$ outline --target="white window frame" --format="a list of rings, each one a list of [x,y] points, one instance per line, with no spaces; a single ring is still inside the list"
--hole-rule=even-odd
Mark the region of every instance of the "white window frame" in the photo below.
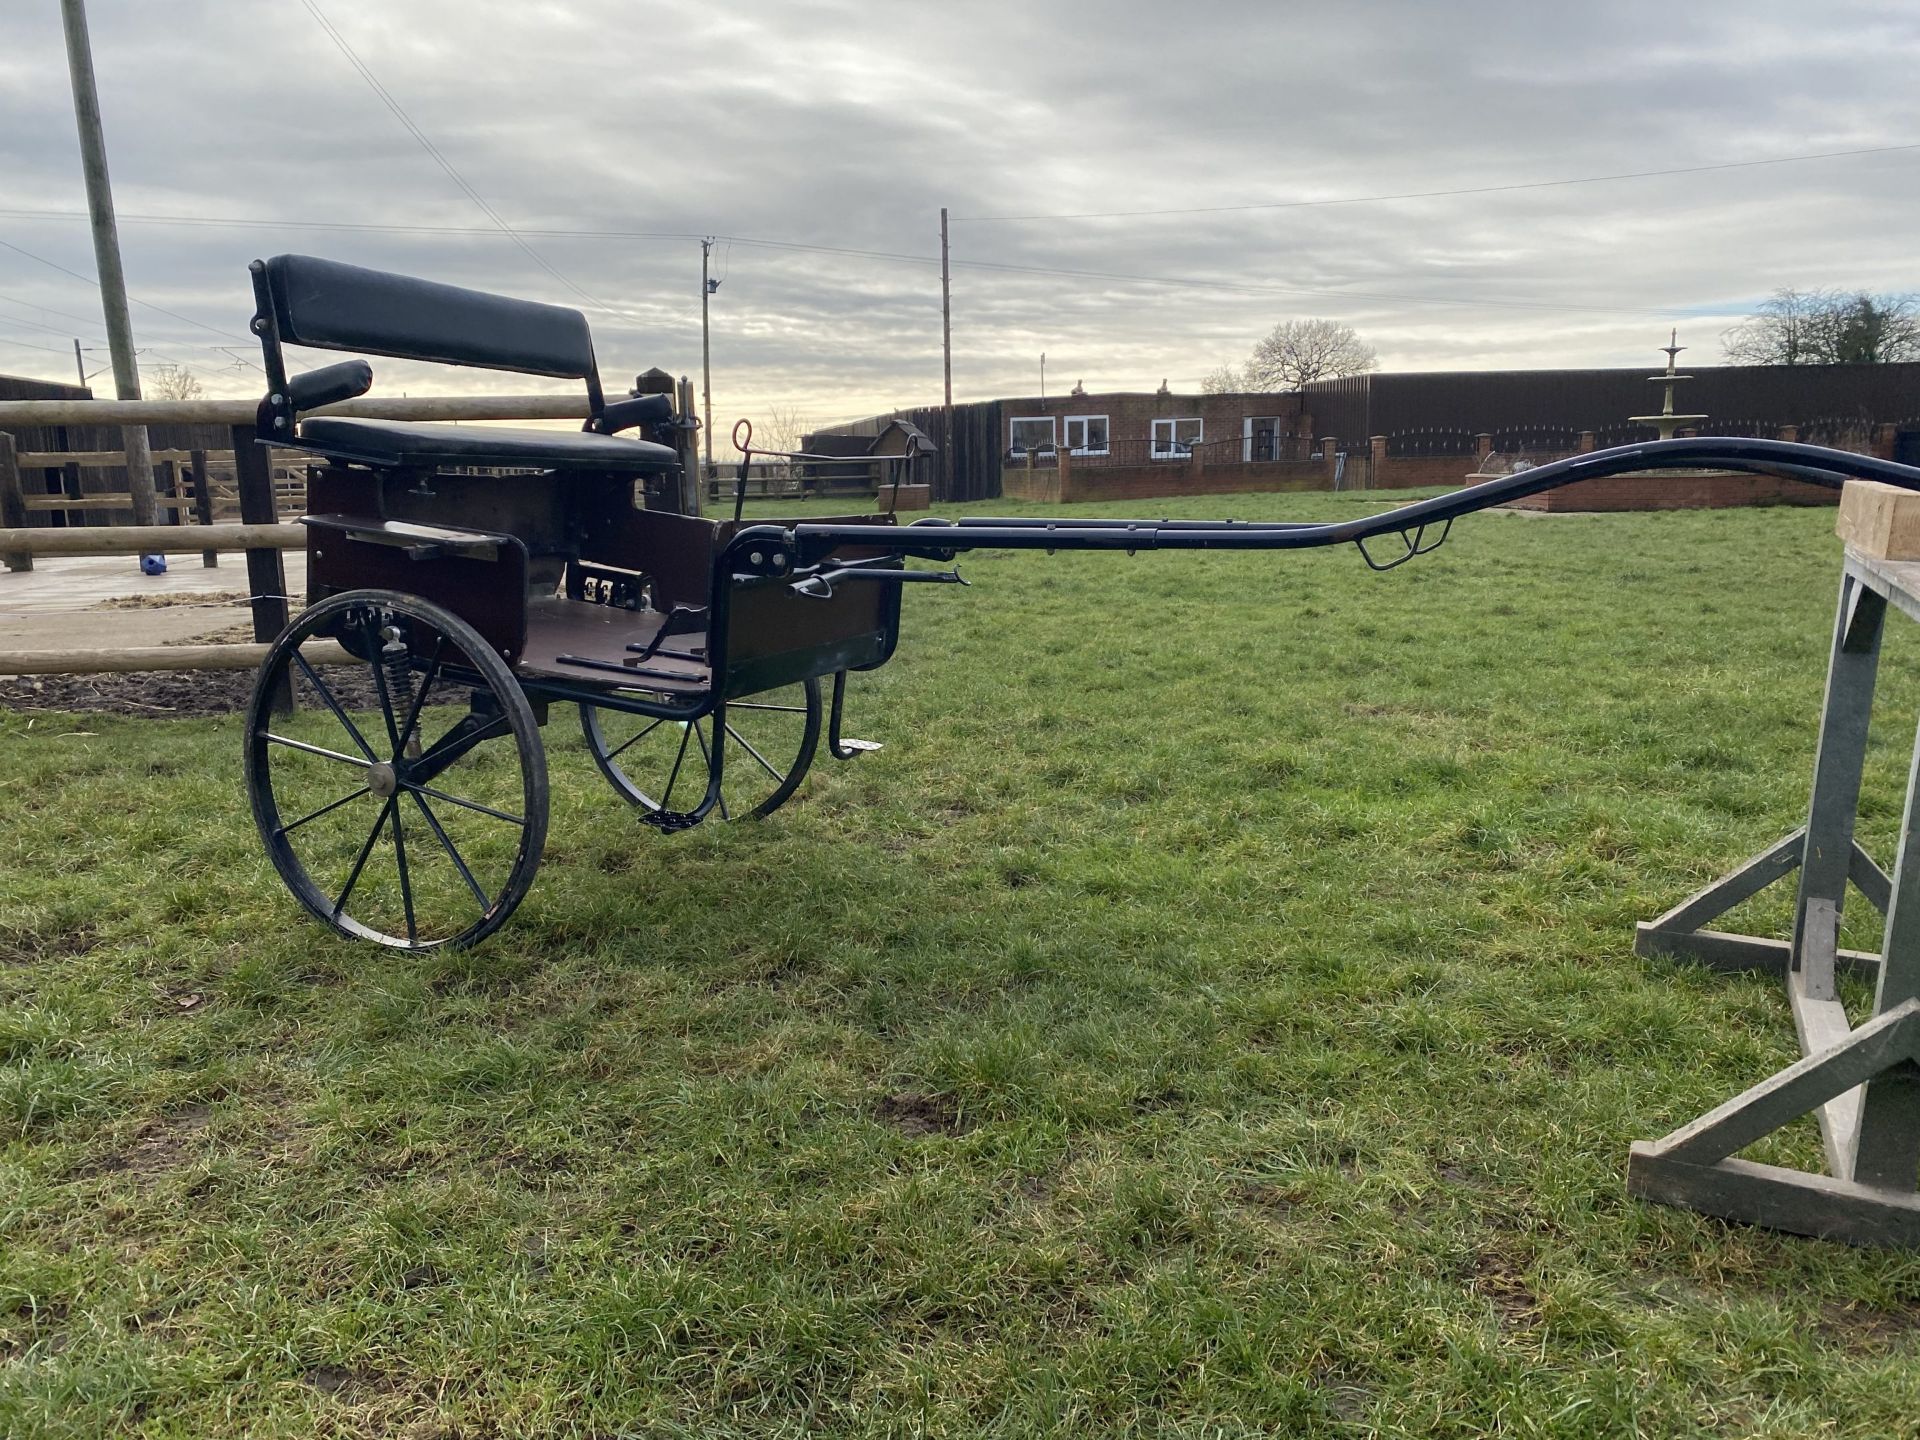
[[[1008,454],[1018,448],[1016,438],[1018,432],[1016,427],[1026,424],[1035,424],[1043,422],[1048,426],[1049,438],[1044,446],[1024,446],[1027,451],[1037,451],[1043,449],[1057,449],[1057,417],[1049,415],[1017,416],[1009,418],[1009,427]]]
[[[1283,444],[1284,426],[1284,417],[1272,416],[1244,416],[1243,421],[1243,463],[1252,463],[1254,458],[1253,453],[1256,434],[1256,424],[1261,421],[1268,421],[1272,424],[1274,436],[1275,459]]]
[[[1108,415],[1069,415],[1064,417],[1063,426],[1067,448],[1073,456],[1104,456],[1110,454],[1111,427]],[[1082,438],[1084,443],[1087,423],[1098,421],[1104,427],[1105,437],[1097,449],[1085,443],[1073,445],[1074,426],[1078,423],[1082,428]]]
[[[1204,443],[1204,418],[1195,416],[1156,419],[1151,422],[1150,456],[1156,460],[1175,460],[1189,458],[1192,446]],[[1180,437],[1180,428],[1183,424],[1195,426],[1195,432],[1191,438],[1183,442]],[[1165,427],[1166,438],[1162,440],[1162,427]],[[1185,451],[1179,448],[1183,443],[1188,447]]]

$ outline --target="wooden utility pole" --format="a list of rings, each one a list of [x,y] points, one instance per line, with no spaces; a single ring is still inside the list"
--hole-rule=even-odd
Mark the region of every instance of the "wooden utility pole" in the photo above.
[[[942,467],[945,483],[945,493],[941,498],[948,501],[953,497],[955,470],[955,441],[953,425],[950,301],[949,229],[947,207],[941,207],[940,218],[943,355],[943,453]]]
[[[87,384],[87,379],[81,343],[80,339],[76,337],[73,342],[78,384],[84,388]]]
[[[106,158],[103,130],[83,0],[60,0],[98,274],[118,399],[139,400],[141,394]],[[152,462],[145,426],[129,426],[124,429],[128,487],[136,525],[154,525],[156,512]]]
[[[705,438],[705,480],[710,481],[714,476],[711,401],[710,330],[709,321],[709,297],[715,287],[709,278],[709,259],[713,240],[709,237],[702,239],[702,283],[701,287],[703,350],[703,428]]]

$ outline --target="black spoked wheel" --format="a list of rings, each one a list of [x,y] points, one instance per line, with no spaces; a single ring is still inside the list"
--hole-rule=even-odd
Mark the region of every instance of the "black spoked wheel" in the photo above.
[[[508,666],[468,624],[438,606],[396,592],[364,590],[338,594],[308,609],[274,642],[259,674],[246,716],[245,777],[254,817],[274,868],[303,906],[342,935],[409,950],[470,945],[502,925],[530,888],[543,848],[549,808],[545,760],[534,712]],[[335,637],[361,663],[322,667],[300,652],[305,641]],[[272,701],[288,685],[297,703],[293,715],[273,715]]]
[[[721,791],[713,812],[726,821],[770,815],[794,793],[810,767],[821,731],[822,701],[818,680],[810,680],[726,703],[723,723],[711,715],[692,721],[661,720],[582,703],[582,728],[590,751],[603,774],[623,797],[653,814],[692,811],[704,796],[715,756],[716,735],[724,746]]]

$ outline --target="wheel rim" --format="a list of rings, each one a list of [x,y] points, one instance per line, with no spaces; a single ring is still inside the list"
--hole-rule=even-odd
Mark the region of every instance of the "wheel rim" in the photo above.
[[[809,769],[819,737],[822,708],[819,683],[811,680],[726,703],[723,722],[711,714],[692,721],[661,720],[587,704],[581,706],[583,731],[596,763],[615,789],[630,802],[651,813],[692,811],[705,794],[712,764],[716,731],[723,736],[722,786],[712,814],[727,821],[768,816],[793,794]]]
[[[414,951],[471,944],[500,927],[526,893],[539,863],[547,822],[547,780],[536,720],[511,670],[469,626],[438,606],[390,592],[358,591],[332,597],[302,614],[273,645],[257,679],[247,715],[246,780],[257,827],[276,871],[306,909],[342,935]],[[336,637],[362,663],[324,667],[311,664],[298,647],[315,637]],[[283,686],[291,686],[297,706],[291,716],[273,715],[270,705]]]

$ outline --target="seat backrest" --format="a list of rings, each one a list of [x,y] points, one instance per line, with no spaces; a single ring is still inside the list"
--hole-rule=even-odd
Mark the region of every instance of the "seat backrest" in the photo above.
[[[257,284],[282,343],[556,377],[597,379],[591,336],[585,317],[578,310],[492,294],[308,256],[282,255],[260,263]]]

